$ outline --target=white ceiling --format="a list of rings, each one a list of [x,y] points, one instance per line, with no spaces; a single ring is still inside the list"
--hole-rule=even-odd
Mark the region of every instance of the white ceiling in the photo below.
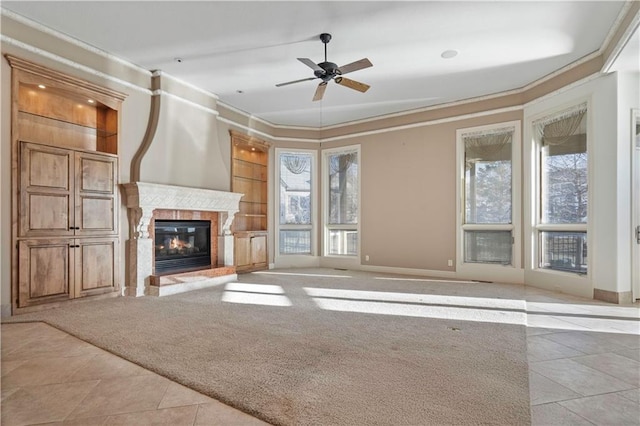
[[[2,1],[2,7],[150,70],[160,70],[218,95],[222,102],[277,125],[321,127],[517,89],[599,50],[625,4],[617,1],[440,1],[324,1],[256,1],[136,1],[117,2],[73,1]],[[324,48],[318,37],[323,32],[332,33],[333,39],[328,45],[328,60],[342,65],[367,57],[374,66],[351,73],[347,77],[372,85],[364,94],[331,82],[322,101],[311,102],[319,79],[277,88],[274,84],[313,76],[313,71],[295,58],[308,57],[317,63],[324,60]],[[451,48],[460,53],[452,59],[443,59],[440,53]]]

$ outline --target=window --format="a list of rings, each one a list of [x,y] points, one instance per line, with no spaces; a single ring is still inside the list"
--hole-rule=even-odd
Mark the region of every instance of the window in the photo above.
[[[534,135],[538,152],[537,179],[539,183],[539,193],[537,223],[535,227],[539,268],[578,273],[587,273],[588,168],[586,117],[587,110],[586,103],[539,120],[533,123]]]
[[[304,152],[278,151],[279,196],[279,210],[278,245],[280,254],[304,254],[309,255],[313,254],[313,179],[315,156],[314,152]]]
[[[327,207],[325,223],[326,228],[325,239],[325,253],[329,255],[358,256],[359,236],[358,224],[359,218],[359,148],[350,147],[337,150],[325,151],[325,169],[327,177],[326,194],[326,201]]]
[[[458,146],[461,164],[463,211],[460,227],[460,254],[463,264],[487,264],[514,265],[514,229],[513,216],[515,200],[513,195],[514,177],[512,167],[514,152],[514,141],[517,137],[516,128],[520,128],[518,122],[458,130]]]

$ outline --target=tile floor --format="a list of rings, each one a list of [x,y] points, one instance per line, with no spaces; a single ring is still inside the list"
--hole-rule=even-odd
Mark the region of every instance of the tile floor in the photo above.
[[[527,288],[527,336],[532,424],[541,426],[554,425],[605,425],[609,426],[640,425],[640,308],[638,304],[621,306],[601,303],[535,289]]]
[[[239,411],[133,364],[43,323],[22,323],[18,324],[2,324],[1,329],[1,422],[2,426],[43,424],[52,425],[212,425],[259,425],[264,423]]]
[[[264,423],[237,410],[162,377],[42,323],[3,324],[1,328],[1,424],[5,426],[42,424],[55,425],[255,425]],[[536,289],[526,289],[527,333],[532,421],[532,425],[640,425],[640,310],[638,305],[616,306]]]

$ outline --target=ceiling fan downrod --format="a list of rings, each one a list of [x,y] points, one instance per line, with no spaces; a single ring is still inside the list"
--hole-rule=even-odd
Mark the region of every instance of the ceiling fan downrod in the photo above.
[[[332,38],[331,34],[327,33],[321,33],[319,37],[322,42],[324,45],[324,62],[327,62],[327,45],[331,39]]]

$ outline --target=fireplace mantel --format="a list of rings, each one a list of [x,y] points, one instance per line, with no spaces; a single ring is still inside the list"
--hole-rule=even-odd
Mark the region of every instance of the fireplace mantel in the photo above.
[[[237,193],[197,188],[140,182],[121,184],[124,192],[125,204],[128,209],[129,227],[129,242],[128,253],[130,258],[127,284],[125,288],[125,295],[137,296],[150,295],[161,295],[156,293],[160,290],[150,288],[150,278],[153,272],[153,242],[150,236],[150,224],[156,209],[169,210],[187,210],[205,212],[217,212],[219,216],[218,243],[218,253],[221,266],[232,266],[234,262],[234,257],[233,237],[231,233],[231,225],[235,215],[239,210],[239,203],[243,194]],[[190,280],[191,284],[183,286],[182,290],[174,288],[171,292],[187,291],[191,289],[200,288]]]
[[[133,227],[130,231],[131,239],[144,238],[149,238],[149,225],[154,209],[192,210],[197,211],[211,211],[226,214],[225,217],[221,217],[221,235],[230,235],[230,229],[234,216],[239,210],[239,202],[243,194],[238,193],[187,187],[150,183],[136,182],[122,185],[125,191],[126,207],[133,210],[134,217],[128,217]]]

